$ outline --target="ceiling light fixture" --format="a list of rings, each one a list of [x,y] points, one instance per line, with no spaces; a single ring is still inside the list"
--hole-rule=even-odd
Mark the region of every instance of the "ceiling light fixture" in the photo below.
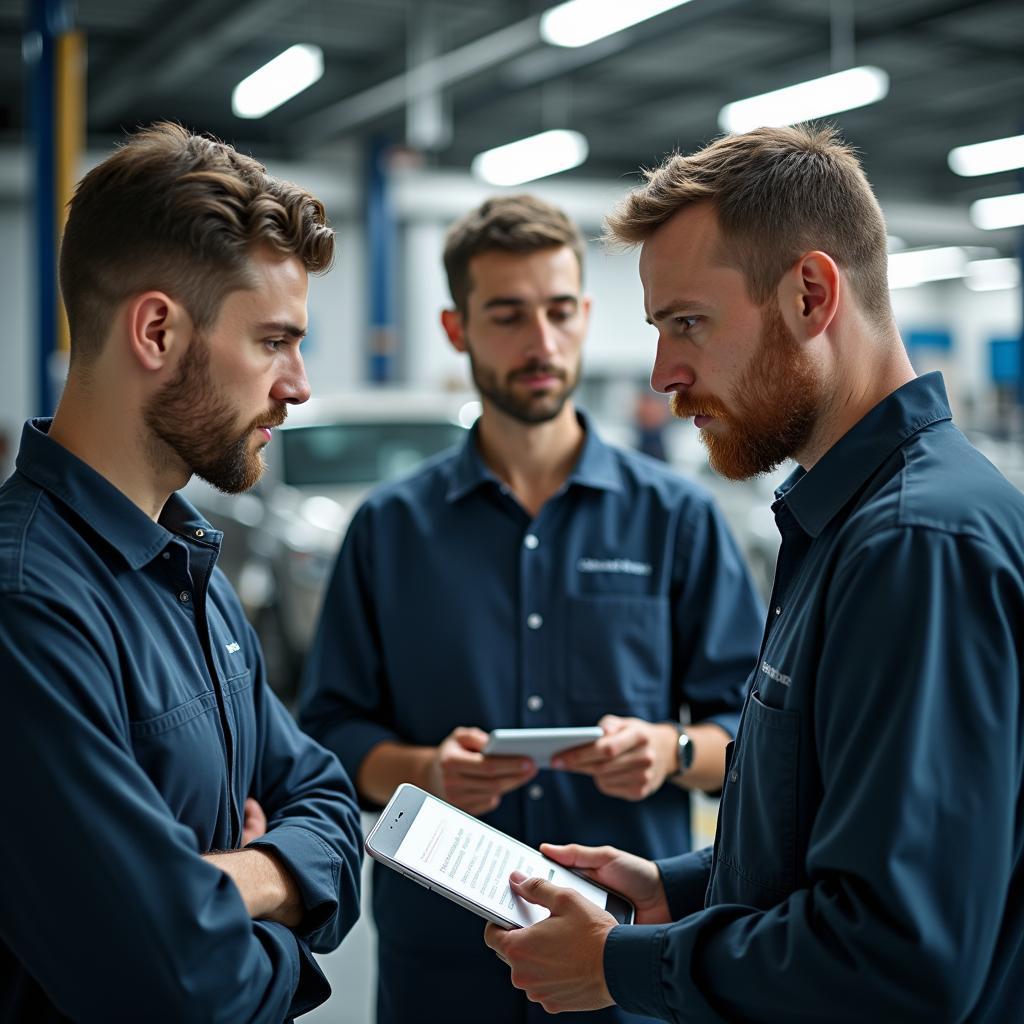
[[[993,230],[1024,225],[1024,192],[979,200],[971,204],[969,212],[971,221],[975,226],[984,230]]]
[[[549,44],[564,47],[581,47],[618,32],[689,1],[687,0],[627,0],[569,0],[549,9],[541,16],[540,33],[543,40]]]
[[[871,66],[861,66],[728,104],[719,111],[718,122],[723,131],[736,134],[756,128],[790,125],[875,103],[887,95],[889,88],[889,76],[884,70]]]
[[[907,251],[890,254],[888,258],[888,279],[890,289],[908,288],[932,281],[960,278],[965,277],[967,260],[965,250],[959,247],[943,247]]]
[[[989,291],[1016,288],[1021,282],[1020,263],[1015,257],[969,261],[966,266],[966,286],[973,291]]]
[[[472,173],[489,184],[500,186],[516,185],[555,174],[575,167],[585,162],[589,150],[586,138],[579,132],[568,130],[550,130],[480,153],[472,162]]]
[[[324,66],[322,49],[318,46],[298,44],[289,48],[241,81],[235,88],[232,95],[232,109],[235,116],[248,119],[261,118],[322,78]]]
[[[957,147],[950,151],[947,158],[950,169],[960,176],[976,176],[995,173],[1024,167],[1024,135],[1011,137],[975,144]]]

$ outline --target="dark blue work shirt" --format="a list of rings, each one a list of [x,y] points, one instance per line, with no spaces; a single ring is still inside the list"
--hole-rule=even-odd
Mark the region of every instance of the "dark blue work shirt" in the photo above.
[[[611,992],[621,1005],[678,1022],[961,1022],[1004,1024],[1024,1020],[1024,710],[1021,654],[1024,643],[1024,498],[953,427],[940,375],[931,374],[904,385],[874,408],[807,473],[797,470],[784,484],[773,507],[783,541],[764,645],[729,761],[713,861],[707,851],[660,864],[677,924],[614,929],[605,948],[605,969]]]
[[[179,495],[170,497],[157,524],[103,477],[47,436],[48,421],[31,421],[25,428],[15,474],[0,488],[0,784],[3,788],[3,837],[0,843],[0,1020],[41,1022],[281,1022],[322,1002],[330,991],[309,950],[333,948],[358,917],[360,826],[352,788],[333,756],[299,731],[266,683],[259,645],[230,586],[215,565],[221,538]],[[239,846],[241,808],[250,794],[260,801],[268,817],[268,833],[252,844],[274,851],[296,879],[306,915],[298,929],[250,918],[234,883],[199,854]]]
[[[305,678],[302,725],[339,756],[353,778],[369,750],[382,741],[436,746],[458,725],[498,728],[593,725],[605,713],[677,722],[681,705],[687,704],[693,721],[717,722],[732,735],[759,641],[764,614],[736,545],[708,494],[649,458],[605,445],[585,418],[586,441],[565,486],[532,518],[479,458],[475,429],[462,447],[431,461],[409,478],[378,488],[352,519],[329,587]],[[492,970],[496,979],[485,995],[495,1022],[521,1018],[498,1008],[510,1001],[527,1002],[508,982],[507,969],[481,944],[481,920],[384,868],[374,875],[374,910],[380,935],[383,1020],[401,1021],[400,990],[422,996],[461,975],[478,980]],[[588,775],[543,770],[532,783],[506,796],[486,821],[534,846],[543,841],[616,842],[658,857],[690,848],[689,795],[670,782],[640,803],[603,796]]]

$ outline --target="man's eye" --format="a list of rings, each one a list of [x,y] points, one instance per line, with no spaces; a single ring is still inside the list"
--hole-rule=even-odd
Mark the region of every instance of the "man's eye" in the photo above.
[[[268,339],[264,342],[270,350],[275,352],[281,349],[286,343],[285,339],[279,338],[274,339]]]
[[[506,316],[496,316],[492,318],[492,322],[499,325],[513,325],[519,322],[520,316],[514,313]]]
[[[689,330],[696,326],[700,322],[700,317],[692,316],[677,316],[673,318],[675,322],[685,330]]]

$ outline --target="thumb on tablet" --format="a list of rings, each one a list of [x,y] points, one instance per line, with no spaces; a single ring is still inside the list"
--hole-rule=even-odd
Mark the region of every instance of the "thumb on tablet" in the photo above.
[[[545,907],[550,910],[554,911],[562,905],[566,896],[571,891],[555,885],[545,879],[537,877],[527,877],[518,872],[513,872],[510,876],[510,885],[514,893],[530,903]]]
[[[603,867],[612,857],[612,850],[608,847],[591,847],[574,844],[561,845],[557,844],[542,843],[540,849],[543,854],[563,866],[581,869],[591,869]]]

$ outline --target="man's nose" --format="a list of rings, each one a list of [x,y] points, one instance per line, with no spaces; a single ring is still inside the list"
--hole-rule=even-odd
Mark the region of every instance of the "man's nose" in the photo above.
[[[686,390],[694,384],[695,376],[692,367],[686,365],[672,345],[665,342],[659,337],[651,379],[651,387],[659,393],[670,393]]]
[[[311,395],[311,390],[306,373],[303,358],[297,350],[294,355],[294,359],[289,362],[286,372],[279,377],[271,391],[271,398],[284,403],[297,405],[307,402]]]
[[[530,336],[529,353],[537,355],[546,360],[559,352],[557,332],[544,311],[540,311],[530,322]]]

